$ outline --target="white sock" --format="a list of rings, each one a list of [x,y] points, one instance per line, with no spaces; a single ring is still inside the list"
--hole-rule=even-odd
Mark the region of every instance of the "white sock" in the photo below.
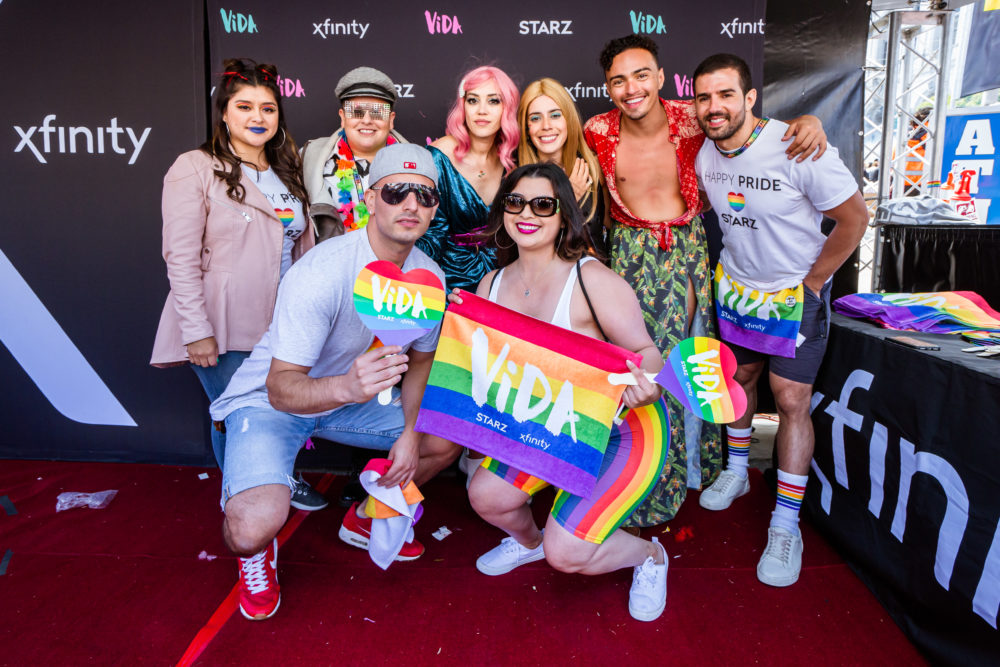
[[[736,474],[741,478],[747,478],[748,458],[752,427],[743,429],[739,429],[728,426],[726,427],[727,437],[727,449],[728,453],[727,470]]]

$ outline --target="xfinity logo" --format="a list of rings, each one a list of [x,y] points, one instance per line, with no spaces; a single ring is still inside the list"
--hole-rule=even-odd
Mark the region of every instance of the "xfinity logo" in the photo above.
[[[524,35],[546,35],[551,34],[556,35],[572,35],[572,20],[523,20],[519,22],[519,34]]]
[[[56,119],[56,114],[50,114],[44,117],[42,125],[23,129],[19,126],[13,126],[20,137],[20,141],[14,150],[15,154],[26,148],[30,150],[41,164],[48,163],[42,154],[51,154],[56,143],[59,154],[84,152],[105,154],[105,134],[111,151],[123,155],[131,153],[127,164],[131,165],[135,163],[152,128],[144,128],[140,136],[130,127],[120,128],[116,117],[111,118],[107,127],[99,127],[92,129],[80,126],[75,127],[53,126],[51,122]],[[124,145],[122,134],[126,134],[131,146]]]
[[[363,39],[371,23],[362,24],[354,20],[349,23],[339,22],[332,22],[330,18],[326,18],[322,23],[313,23],[314,29],[313,35],[318,35],[325,39],[329,36],[341,35],[356,36]]]
[[[608,96],[606,84],[602,84],[599,86],[588,86],[578,81],[572,86],[564,86],[573,100],[590,98],[599,99],[606,99],[610,96]]]
[[[731,22],[721,24],[722,29],[719,35],[727,35],[731,40],[735,35],[754,34],[759,34],[763,35],[765,24],[763,18],[755,22],[743,21],[737,18],[733,18]]]
[[[397,91],[397,98],[414,98],[415,96],[412,92],[413,84],[394,84]]]

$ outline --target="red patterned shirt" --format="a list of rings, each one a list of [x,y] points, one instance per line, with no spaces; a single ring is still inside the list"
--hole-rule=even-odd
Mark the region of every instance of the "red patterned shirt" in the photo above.
[[[590,118],[583,129],[587,143],[596,153],[607,184],[611,200],[611,215],[613,219],[628,226],[650,229],[657,238],[662,249],[668,250],[672,242],[670,227],[688,224],[693,217],[701,212],[702,203],[699,194],[694,162],[705,138],[695,116],[693,100],[665,100],[660,98],[667,115],[671,143],[675,144],[679,186],[687,208],[685,214],[673,220],[656,222],[639,218],[633,214],[622,200],[615,181],[616,161],[616,150],[620,137],[621,111],[616,108],[606,113]]]

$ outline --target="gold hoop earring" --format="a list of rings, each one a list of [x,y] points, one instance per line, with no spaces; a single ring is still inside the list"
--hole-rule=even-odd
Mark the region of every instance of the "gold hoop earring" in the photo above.
[[[499,229],[494,233],[494,243],[497,248],[503,250],[508,250],[516,245],[516,241],[515,243],[511,238],[511,244],[507,246],[500,246],[498,237]]]
[[[282,132],[282,138],[281,142],[277,145],[273,147],[276,150],[281,148],[285,143],[287,136],[285,132],[284,128],[279,128]]]

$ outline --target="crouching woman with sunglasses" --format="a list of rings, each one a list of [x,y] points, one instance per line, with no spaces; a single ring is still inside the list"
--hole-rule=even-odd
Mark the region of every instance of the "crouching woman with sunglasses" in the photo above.
[[[635,291],[618,275],[588,255],[582,215],[566,172],[555,164],[533,164],[520,167],[505,178],[490,210],[485,234],[495,239],[499,269],[484,276],[476,294],[514,310],[588,336],[601,339],[642,355],[642,369],[628,362],[637,384],[625,390],[624,403],[638,418],[662,420],[666,415],[658,386],[651,384],[643,372],[657,372],[663,365],[662,357],[647,333]],[[527,501],[547,483],[488,457],[476,470],[469,489],[471,505],[480,516],[510,536],[477,560],[477,568],[486,575],[502,575],[525,563],[545,559],[558,570],[593,575],[634,567],[629,607],[632,617],[649,622],[659,617],[666,605],[666,552],[656,539],[647,542],[618,528],[652,489],[666,460],[667,443],[648,437],[623,437],[619,425],[613,426],[594,492],[586,499],[559,489],[543,532],[536,524]],[[460,301],[455,292],[448,299]]]

